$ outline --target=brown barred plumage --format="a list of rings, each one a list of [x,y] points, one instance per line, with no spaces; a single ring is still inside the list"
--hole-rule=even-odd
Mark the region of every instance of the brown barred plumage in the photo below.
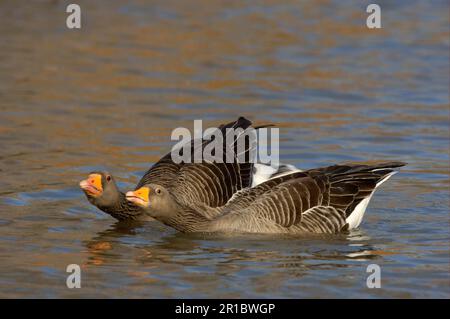
[[[167,196],[162,200],[167,202],[162,205],[154,205],[150,203],[146,213],[183,232],[239,232],[262,233],[321,233],[332,234],[341,232],[353,227],[355,223],[351,218],[358,205],[369,199],[376,187],[393,174],[395,169],[406,164],[399,162],[389,162],[376,165],[338,165],[294,173],[269,180],[253,188],[247,188],[235,193],[227,203],[220,207],[211,208],[205,203],[198,204],[183,193],[178,193],[172,189],[167,189]],[[165,211],[158,211],[159,207],[171,207]],[[157,187],[153,183],[150,187]],[[365,206],[360,209],[365,210]]]

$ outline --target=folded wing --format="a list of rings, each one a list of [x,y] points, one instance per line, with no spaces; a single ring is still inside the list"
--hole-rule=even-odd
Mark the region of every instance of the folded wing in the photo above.
[[[335,233],[355,226],[350,223],[352,214],[358,211],[359,204],[365,199],[369,199],[376,187],[393,174],[393,169],[404,165],[404,163],[390,162],[377,165],[338,165],[295,173],[272,179],[255,187],[238,192],[231,199],[223,208],[223,214],[228,219],[234,219],[251,220],[255,222],[295,231],[300,230],[318,233]]]

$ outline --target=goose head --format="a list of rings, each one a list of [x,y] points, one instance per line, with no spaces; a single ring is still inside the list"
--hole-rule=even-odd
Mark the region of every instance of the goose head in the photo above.
[[[126,199],[136,205],[144,209],[145,213],[152,217],[164,222],[177,214],[178,210],[178,205],[173,197],[165,187],[159,185],[153,184],[147,184],[142,187],[134,191],[130,191],[126,193]]]
[[[96,171],[90,173],[87,179],[83,180],[79,183],[80,188],[82,189],[89,201],[94,205],[98,207],[104,207],[115,206],[120,199],[120,192],[118,189],[114,179],[112,175],[107,172],[102,172]]]

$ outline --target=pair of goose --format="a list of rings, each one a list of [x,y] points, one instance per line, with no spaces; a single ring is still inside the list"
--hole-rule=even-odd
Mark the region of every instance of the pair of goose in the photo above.
[[[361,222],[368,204],[375,190],[390,177],[396,173],[395,169],[406,164],[401,162],[389,162],[373,165],[337,165],[303,171],[289,165],[281,165],[276,169],[260,164],[253,164],[249,157],[255,145],[249,141],[244,149],[247,161],[242,162],[235,156],[233,161],[190,163],[172,161],[171,153],[164,156],[144,174],[134,190],[125,194],[119,190],[112,175],[106,172],[92,172],[87,179],[79,183],[91,203],[103,211],[120,220],[153,218],[182,232],[268,233],[282,233],[301,234],[310,233],[335,234],[358,227]],[[228,128],[250,129],[252,123],[241,116],[238,120],[220,126],[219,130],[226,135]],[[203,139],[199,145],[202,149],[211,143],[211,139]],[[196,143],[191,141],[191,155],[195,152]]]

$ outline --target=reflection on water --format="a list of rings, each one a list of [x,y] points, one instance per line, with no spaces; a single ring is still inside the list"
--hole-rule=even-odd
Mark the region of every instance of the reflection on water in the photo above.
[[[303,284],[315,285],[311,279],[323,272],[325,285],[340,280],[326,273],[340,270],[351,273],[355,268],[355,261],[361,263],[358,270],[363,280],[361,269],[364,263],[380,262],[389,252],[375,250],[370,238],[359,232],[341,236],[308,238],[269,236],[232,236],[199,234],[189,235],[172,232],[153,240],[142,240],[148,236],[154,237],[155,225],[129,225],[125,227],[118,223],[85,243],[88,252],[83,269],[103,276],[103,271],[98,269],[114,269],[122,266],[130,276],[128,284],[141,285],[145,288],[147,284],[164,285],[164,289],[155,291],[146,289],[142,296],[159,297],[176,297],[184,289],[187,297],[191,295],[208,297],[212,289],[219,289],[216,293],[221,297],[232,297],[234,292],[228,285],[241,285],[247,287],[246,295],[254,297],[263,297],[266,292],[276,296],[307,297],[310,293],[296,290],[290,291],[285,286],[291,286],[291,281],[304,280]],[[275,286],[283,291],[278,292],[274,291]]]
[[[449,297],[449,144],[449,22],[447,1],[382,2],[382,30],[365,29],[366,3],[358,1],[270,2],[248,4],[233,0],[224,4],[201,0],[191,3],[164,1],[148,3],[144,1],[79,1],[84,14],[82,31],[66,30],[64,1],[42,1],[27,4],[0,2],[0,112],[0,257],[0,297],[349,297]],[[235,118],[243,114],[259,124],[274,122],[281,128],[281,160],[306,169],[345,161],[402,160],[410,164],[379,190],[372,201],[361,229],[350,234],[332,237],[222,236],[180,234],[155,222],[120,224],[91,206],[76,185],[90,171],[104,168],[114,173],[122,189],[131,188],[147,168],[171,147],[170,131],[177,126],[192,128],[192,119],[204,119],[209,127]],[[82,289],[70,290],[65,287],[66,265],[74,263],[82,266]],[[382,267],[382,289],[366,288],[367,266],[374,263]]]

